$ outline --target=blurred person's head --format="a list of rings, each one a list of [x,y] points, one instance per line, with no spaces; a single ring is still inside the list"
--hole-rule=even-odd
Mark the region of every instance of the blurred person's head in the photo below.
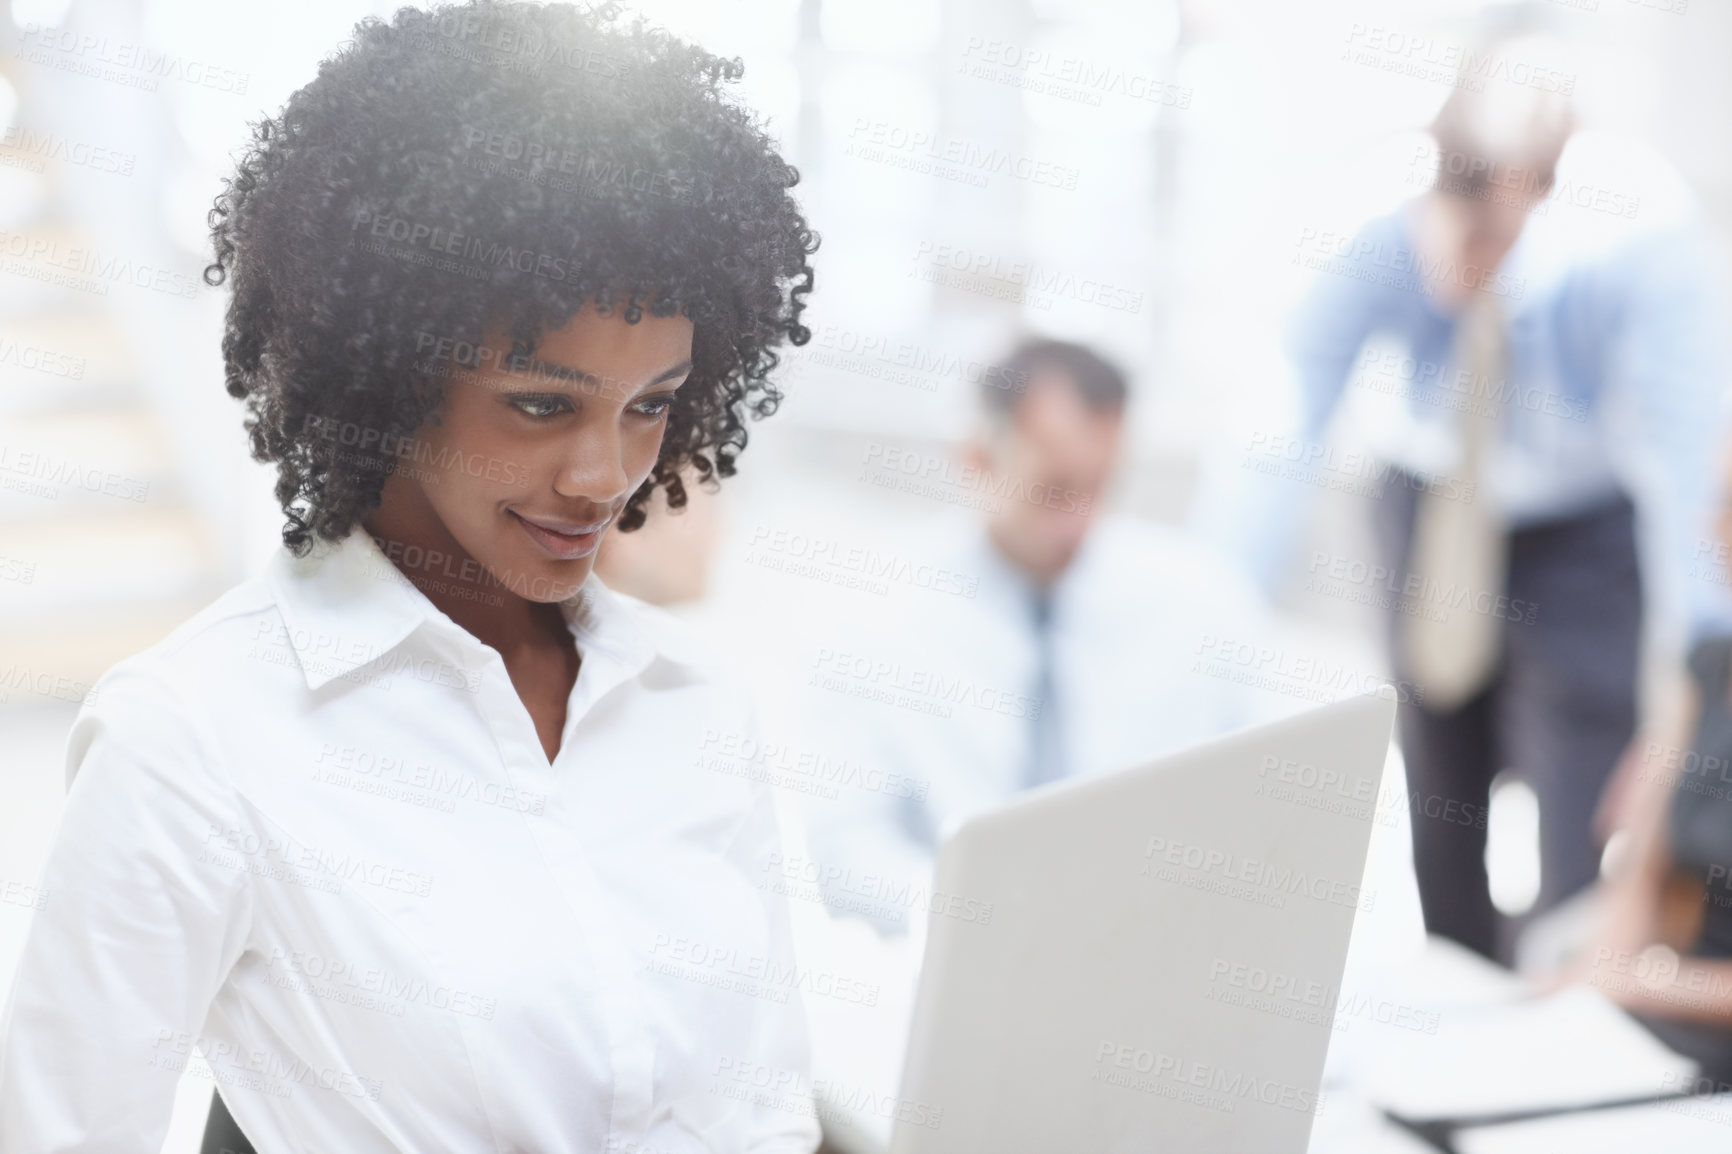
[[[980,432],[966,450],[971,463],[985,475],[996,503],[988,517],[988,532],[1000,552],[1039,585],[1050,585],[1071,562],[1099,511],[1100,499],[1117,463],[1128,389],[1120,369],[1084,346],[1060,341],[1040,340],[1023,343],[988,376],[982,387],[983,419]]]
[[[1440,275],[1434,284],[1444,300],[1453,306],[1490,280],[1520,236],[1533,209],[1544,201],[1554,187],[1557,163],[1577,123],[1569,95],[1575,82],[1557,42],[1543,36],[1505,33],[1488,36],[1466,56],[1469,62],[1429,128],[1437,147],[1438,172],[1422,213],[1421,246]]]
[[[809,339],[801,320],[817,241],[790,193],[799,176],[731,91],[743,68],[640,22],[621,22],[613,8],[482,1],[424,11],[403,7],[387,22],[371,17],[274,118],[264,120],[210,215],[216,258],[206,279],[232,284],[223,344],[227,390],[246,403],[253,456],[276,464],[285,544],[298,554],[361,526],[477,562],[490,576],[533,602],[563,600],[586,578],[605,533],[636,529],[658,487],[671,508],[685,505],[687,482],[731,475],[746,440],[745,416],[772,413],[781,396],[769,377],[780,345]]]

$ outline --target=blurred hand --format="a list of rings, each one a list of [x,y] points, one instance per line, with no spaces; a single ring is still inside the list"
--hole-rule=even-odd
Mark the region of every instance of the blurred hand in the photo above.
[[[1586,986],[1621,1008],[1631,1010],[1647,1008],[1656,992],[1667,987],[1669,975],[1676,972],[1678,954],[1663,945],[1652,944],[1643,949],[1632,949],[1629,943],[1603,940],[1588,941],[1561,966],[1555,970],[1535,976],[1531,981],[1535,996],[1549,996],[1574,986]],[[1601,967],[1597,960],[1620,953],[1655,959],[1640,965],[1643,978]]]
[[[1636,823],[1640,810],[1638,802],[1640,780],[1643,758],[1642,752],[1654,738],[1651,734],[1639,732],[1621,754],[1601,794],[1593,819],[1593,832],[1599,844],[1604,846],[1617,831],[1630,829]]]
[[[1700,712],[1696,689],[1682,661],[1666,661],[1654,679],[1654,687],[1648,695],[1652,706],[1645,711],[1641,726],[1620,757],[1600,796],[1592,830],[1602,846],[1619,830],[1638,831],[1643,829],[1657,837],[1662,835],[1666,803],[1672,792],[1670,767],[1680,752],[1690,747]],[[1651,755],[1663,751],[1667,756],[1656,758]]]
[[[1574,985],[1587,983],[1591,968],[1583,959],[1585,954],[1578,953],[1574,955],[1563,965],[1553,970],[1535,975],[1529,981],[1535,996],[1542,997],[1558,993]]]

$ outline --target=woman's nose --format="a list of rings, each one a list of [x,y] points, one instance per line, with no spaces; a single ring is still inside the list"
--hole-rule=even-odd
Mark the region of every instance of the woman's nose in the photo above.
[[[623,444],[614,414],[608,414],[608,419],[583,420],[562,447],[562,457],[553,487],[562,496],[586,499],[597,504],[610,506],[623,496],[630,479],[623,458]]]

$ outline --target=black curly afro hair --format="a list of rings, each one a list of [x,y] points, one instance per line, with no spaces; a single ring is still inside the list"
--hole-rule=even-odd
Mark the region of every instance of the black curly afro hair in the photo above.
[[[376,506],[399,447],[439,413],[449,366],[429,360],[428,349],[458,349],[457,362],[473,368],[489,321],[507,326],[517,357],[588,304],[626,317],[686,315],[694,324],[693,369],[672,408],[659,460],[616,524],[623,532],[639,527],[655,486],[666,486],[669,507],[685,505],[684,473],[708,484],[731,474],[747,439],[744,416],[769,416],[782,397],[770,378],[781,342],[803,345],[811,335],[801,321],[818,241],[790,193],[799,178],[758,123],[725,89],[744,69],[606,6],[476,1],[367,19],[275,117],[255,124],[250,146],[209,214],[216,258],[204,275],[213,286],[233,278],[223,342],[227,391],[245,402],[253,457],[276,463],[286,546],[302,555],[316,539],[339,541]]]

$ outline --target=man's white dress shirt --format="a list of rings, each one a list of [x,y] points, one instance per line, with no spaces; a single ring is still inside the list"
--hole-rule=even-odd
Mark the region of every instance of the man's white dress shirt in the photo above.
[[[111,669],[74,723],[68,750],[69,797],[0,1032],[0,1152],[158,1151],[183,1069],[213,1078],[260,1153],[382,1151],[653,1154],[711,1151],[811,1152],[819,1135],[807,1102],[800,971],[792,958],[785,902],[763,870],[779,844],[767,787],[701,768],[703,743],[752,725],[743,694],[672,618],[590,581],[563,608],[582,658],[557,755],[550,764],[500,656],[446,617],[359,532],[300,561],[281,553],[266,575],[235,588],[152,649]]]
[[[983,524],[946,515],[902,546],[915,556],[962,576],[966,594],[912,600],[897,613],[874,613],[825,631],[806,688],[814,736],[916,786],[875,792],[851,791],[845,799],[809,802],[814,860],[788,881],[820,884],[833,911],[861,916],[890,931],[919,925],[938,843],[959,821],[1003,803],[1027,786],[1042,713],[1064,755],[1059,776],[1091,776],[1120,770],[1277,715],[1304,704],[1250,688],[1218,654],[1271,643],[1263,606],[1248,580],[1214,554],[1175,530],[1118,516],[1102,517],[1053,587],[1045,641],[1033,609],[1036,586],[991,543]],[[1039,671],[1045,645],[1053,683],[1043,691]]]
[[[1053,588],[1043,638],[1032,583],[993,543],[978,515],[950,511],[916,522],[899,521],[880,539],[839,532],[821,520],[774,519],[755,528],[736,596],[714,626],[759,660],[766,689],[766,746],[717,752],[800,801],[808,837],[776,863],[777,883],[794,899],[799,945],[812,966],[852,975],[878,992],[871,1008],[811,998],[814,1079],[834,1141],[869,1148],[887,1143],[895,1118],[933,1117],[943,1105],[897,1096],[927,922],[934,912],[990,925],[991,908],[932,885],[937,845],[957,822],[1007,802],[1026,786],[1043,746],[1060,753],[1056,776],[1092,776],[1125,769],[1167,752],[1374,685],[1309,682],[1287,675],[1299,649],[1285,646],[1248,579],[1184,533],[1124,516],[1103,515]],[[1037,707],[1057,730],[1039,742]]]

